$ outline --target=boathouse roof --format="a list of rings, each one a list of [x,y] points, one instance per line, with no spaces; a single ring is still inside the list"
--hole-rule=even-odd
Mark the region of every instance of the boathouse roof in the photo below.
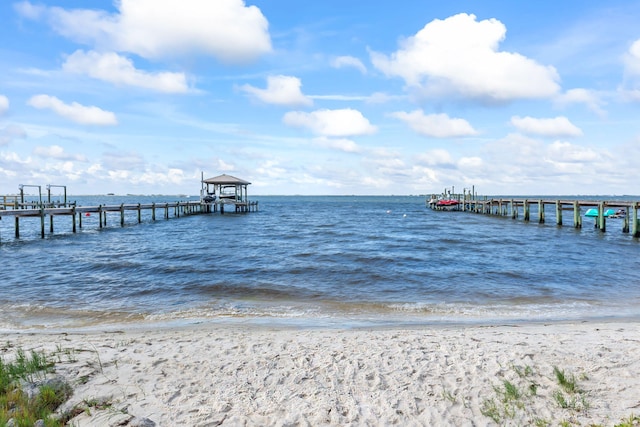
[[[241,179],[227,174],[223,174],[218,176],[206,179],[201,182],[208,184],[231,185],[248,185],[252,183]]]

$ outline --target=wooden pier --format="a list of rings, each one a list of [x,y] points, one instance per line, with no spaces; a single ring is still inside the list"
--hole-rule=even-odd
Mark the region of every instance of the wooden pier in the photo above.
[[[6,204],[0,207],[0,220],[10,217],[14,217],[15,225],[15,239],[20,238],[20,218],[40,218],[40,234],[43,239],[45,235],[47,217],[49,221],[49,233],[54,234],[54,217],[62,216],[71,217],[71,224],[72,232],[76,233],[78,228],[83,228],[83,216],[89,216],[93,213],[98,215],[99,228],[107,227],[107,213],[119,213],[119,220],[120,226],[125,226],[125,212],[134,210],[137,214],[137,223],[142,223],[142,211],[150,211],[152,220],[156,221],[158,209],[164,218],[177,217],[194,214],[211,212],[211,205],[198,201],[180,202],[173,202],[143,204],[139,203],[135,204],[104,205],[92,206],[77,206],[73,203],[20,203],[14,202],[13,209],[8,209]]]
[[[61,216],[71,217],[72,232],[76,233],[78,228],[82,228],[83,216],[89,217],[93,213],[98,215],[99,228],[107,227],[107,213],[119,213],[119,221],[121,226],[125,225],[125,212],[133,211],[137,213],[137,223],[142,223],[142,211],[150,211],[152,221],[156,220],[158,209],[162,212],[165,219],[169,219],[172,211],[174,217],[196,214],[218,212],[225,214],[225,205],[228,211],[232,209],[237,213],[257,212],[258,208],[258,201],[248,201],[247,186],[251,183],[228,175],[223,175],[202,181],[201,197],[199,201],[151,203],[123,203],[115,205],[77,206],[76,202],[67,202],[67,186],[47,184],[47,200],[43,200],[42,185],[19,185],[20,195],[0,195],[0,220],[9,217],[13,217],[15,222],[15,238],[20,239],[20,218],[40,218],[40,236],[44,239],[47,219],[49,219],[49,233],[54,234],[54,217]],[[52,187],[62,188],[64,192],[64,198],[59,201],[52,201],[51,192]],[[37,189],[37,196],[32,196],[35,200],[29,201],[25,199],[24,187]]]
[[[640,237],[640,225],[638,221],[638,217],[640,206],[640,201],[584,200],[495,198],[484,197],[479,199],[474,193],[453,194],[447,193],[447,200],[458,203],[445,205],[438,204],[438,200],[442,200],[442,196],[433,196],[426,202],[429,207],[436,210],[443,210],[446,205],[448,210],[455,210],[499,216],[509,216],[515,220],[522,215],[524,222],[532,221],[531,212],[531,206],[537,207],[537,222],[542,224],[546,222],[545,211],[550,206],[555,212],[555,221],[557,226],[563,226],[565,221],[564,212],[570,211],[573,228],[582,228],[583,222],[583,208],[592,208],[597,209],[594,226],[604,233],[607,227],[607,217],[605,213],[607,209],[614,209],[622,213],[614,217],[621,223],[623,233],[631,233],[633,237]]]

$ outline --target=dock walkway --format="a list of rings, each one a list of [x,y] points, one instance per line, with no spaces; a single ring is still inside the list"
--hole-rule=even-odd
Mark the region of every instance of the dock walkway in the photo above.
[[[583,218],[582,208],[586,207],[598,209],[595,219],[595,226],[602,232],[606,231],[607,217],[605,213],[608,208],[622,210],[623,214],[618,218],[622,220],[622,232],[627,233],[631,232],[634,237],[640,237],[640,230],[638,220],[638,212],[640,208],[640,201],[582,200],[502,198],[492,198],[486,197],[479,199],[466,194],[447,196],[449,200],[457,201],[456,210],[500,216],[510,216],[515,219],[522,215],[525,222],[531,221],[531,206],[537,206],[537,219],[539,223],[545,223],[545,207],[552,206],[555,210],[555,218],[557,226],[562,226],[564,222],[563,211],[572,211],[573,223],[574,228],[582,228]],[[440,210],[436,202],[438,197],[433,197],[426,203],[431,209]]]
[[[151,203],[145,204],[129,204],[86,206],[78,206],[74,203],[41,203],[37,202],[23,203],[14,202],[10,203],[0,203],[0,220],[10,217],[15,218],[15,239],[20,238],[20,218],[40,218],[40,236],[45,238],[46,218],[49,217],[49,232],[54,233],[54,216],[67,216],[72,218],[72,232],[77,233],[77,227],[82,228],[83,215],[88,216],[93,213],[98,214],[100,229],[107,226],[107,213],[119,212],[121,226],[125,226],[125,212],[134,210],[137,214],[137,222],[142,223],[142,212],[146,210],[151,212],[151,219],[155,222],[158,209],[162,212],[165,219],[169,219],[172,212],[174,217],[194,214],[211,212],[211,204],[203,203],[199,201]]]

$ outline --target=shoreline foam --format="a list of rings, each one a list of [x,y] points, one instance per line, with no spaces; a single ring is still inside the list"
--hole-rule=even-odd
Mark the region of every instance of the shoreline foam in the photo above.
[[[17,348],[41,350],[57,356],[56,369],[73,383],[75,391],[66,408],[83,402],[108,401],[111,405],[102,409],[93,407],[73,420],[79,426],[110,426],[134,416],[151,419],[158,425],[355,425],[496,425],[487,412],[489,402],[512,411],[504,423],[524,426],[541,419],[555,426],[564,421],[582,425],[596,424],[611,425],[640,413],[640,386],[636,378],[640,368],[640,330],[638,321],[599,321],[489,325],[428,325],[404,327],[392,326],[377,328],[302,328],[255,324],[249,325],[208,322],[167,326],[127,325],[81,329],[0,333],[2,358],[10,357]],[[574,377],[582,393],[565,396],[574,406],[562,409],[554,397],[561,388],[553,374],[554,366]],[[506,380],[523,392],[519,401],[504,402],[499,392]]]

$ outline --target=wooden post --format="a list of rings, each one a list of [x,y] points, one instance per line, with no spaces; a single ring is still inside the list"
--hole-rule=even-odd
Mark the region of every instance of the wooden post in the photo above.
[[[124,225],[125,216],[124,213],[124,204],[122,203],[120,207],[120,222],[122,228]]]
[[[79,213],[78,218],[78,222],[79,228],[82,228],[82,215],[83,217],[82,213]]]
[[[152,212],[152,221],[155,221],[156,220],[155,203],[154,201],[152,204],[151,210],[152,210],[151,214]]]
[[[19,216],[16,215],[15,218],[15,238],[18,239],[20,235],[19,228]]]
[[[524,215],[524,221],[527,222],[530,220],[530,210],[529,201],[525,199],[523,203]]]
[[[102,205],[99,205],[98,209],[99,221],[99,228],[103,228],[103,224],[102,209]],[[105,226],[106,224],[106,218],[105,220]]]
[[[165,219],[169,219],[169,204],[167,203],[165,203]]]
[[[577,200],[575,201],[574,202],[574,228],[582,228],[582,219],[581,215],[579,202]]]
[[[44,238],[45,236],[45,214],[44,207],[41,207],[40,209],[41,227],[41,238]]]
[[[630,215],[629,209],[627,206],[625,209],[625,214],[623,220],[623,225],[622,232],[624,233],[628,233],[629,231],[629,213]]]
[[[562,226],[563,222],[562,213],[562,205],[559,199],[556,202],[556,222],[558,226]]]
[[[606,230],[606,223],[604,213],[605,205],[604,201],[599,203],[598,214],[598,218],[597,225],[601,232],[605,232]]]
[[[538,201],[539,219],[539,223],[545,223],[545,209],[544,204],[542,200],[540,200]]]
[[[141,205],[142,204],[138,203],[138,207],[137,211],[138,217],[138,224],[142,223],[141,222]]]
[[[50,233],[53,233],[54,231],[54,223],[53,219],[54,215],[52,213],[50,216]]]
[[[76,227],[76,211],[75,204],[72,208],[72,232],[75,233],[77,232]]]
[[[634,203],[632,207],[632,233],[633,237],[640,237],[640,232],[638,229],[638,204]]]

